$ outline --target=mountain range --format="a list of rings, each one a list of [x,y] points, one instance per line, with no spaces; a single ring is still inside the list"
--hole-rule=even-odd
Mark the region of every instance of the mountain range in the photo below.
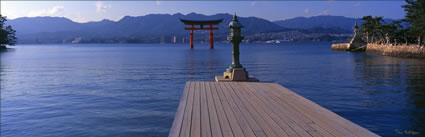
[[[178,13],[176,14],[151,14],[143,16],[126,16],[117,21],[105,20],[83,23],[78,23],[63,17],[25,17],[9,20],[5,23],[12,26],[16,31],[19,43],[68,43],[75,42],[98,43],[146,43],[171,42],[174,37],[180,42],[189,37],[189,32],[184,30],[185,25],[178,19],[206,20],[213,19],[224,19],[218,26],[220,30],[214,31],[216,41],[225,41],[229,31],[227,25],[231,20],[234,15],[228,14],[224,14],[206,15],[194,13],[190,13],[185,15]],[[243,31],[243,35],[250,36],[256,36],[259,34],[266,33],[281,34],[279,32],[301,32],[297,35],[308,34],[351,34],[354,22],[362,23],[361,19],[342,17],[344,16],[316,16],[314,17],[299,17],[291,19],[276,21],[270,21],[256,17],[239,17],[239,21],[244,25]],[[208,35],[195,34],[195,41],[203,41],[208,39]],[[200,31],[195,33],[209,33]]]

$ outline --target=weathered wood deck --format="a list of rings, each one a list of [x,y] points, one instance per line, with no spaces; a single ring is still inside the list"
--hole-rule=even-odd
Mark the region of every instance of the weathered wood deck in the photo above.
[[[328,137],[342,137],[346,136],[355,137],[359,137],[378,136],[364,128],[359,126],[320,106],[275,83],[245,82],[187,82],[169,135],[171,137],[245,137],[243,136],[252,137],[280,136],[317,137],[321,136]]]

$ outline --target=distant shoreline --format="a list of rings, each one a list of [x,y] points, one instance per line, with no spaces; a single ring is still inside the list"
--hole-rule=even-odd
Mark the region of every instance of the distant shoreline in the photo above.
[[[177,46],[184,45],[182,46],[186,45],[189,46],[189,43],[72,43],[74,44],[70,43],[19,43],[14,46],[38,45],[42,45],[46,46],[53,45],[67,45],[65,46],[71,45],[69,46],[76,45],[93,45],[97,44],[102,45],[144,45],[179,45]],[[240,44],[242,45],[246,44],[250,45],[254,45],[256,44],[263,45],[273,45],[289,43],[325,43],[334,44],[338,42],[326,41],[284,41],[286,42],[276,43],[260,43],[248,42],[250,43],[244,42]],[[215,42],[215,44],[222,45],[231,45],[231,43],[227,42]],[[193,43],[196,45],[203,45],[201,46],[209,45],[209,43]]]
[[[101,43],[103,42],[95,43],[87,42],[84,42],[80,43],[20,43],[16,45],[34,45],[38,44],[43,45],[71,45],[88,44],[168,44],[173,45],[190,44],[188,43],[118,43]],[[317,43],[315,42],[322,43],[333,43],[333,44],[341,42],[346,42],[344,41],[283,41],[275,42],[277,41],[273,41],[269,42],[243,42],[240,44],[270,44],[289,43]],[[230,44],[229,42],[225,41],[216,41],[213,43],[220,44]],[[193,44],[210,44],[207,42],[196,42]]]

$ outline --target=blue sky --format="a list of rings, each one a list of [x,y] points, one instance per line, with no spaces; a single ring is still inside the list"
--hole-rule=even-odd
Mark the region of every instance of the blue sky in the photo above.
[[[179,13],[186,14],[193,12],[209,15],[219,13],[236,13],[241,16],[253,16],[267,19],[273,21],[303,16],[307,17],[321,15],[334,15],[350,17],[360,17],[368,15],[379,16],[383,16],[386,18],[400,19],[404,17],[405,13],[401,6],[406,3],[403,1],[233,1],[229,2],[223,1],[1,1],[1,14],[6,16],[11,19],[22,17],[47,16],[65,17],[77,22],[99,21],[103,19],[118,20],[127,15],[134,16],[140,16],[150,14],[172,14]]]

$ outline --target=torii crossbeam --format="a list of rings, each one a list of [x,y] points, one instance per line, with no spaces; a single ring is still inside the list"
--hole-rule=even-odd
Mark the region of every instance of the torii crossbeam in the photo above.
[[[179,19],[186,25],[190,25],[190,27],[186,27],[183,29],[188,30],[190,30],[190,48],[193,48],[193,34],[194,30],[209,30],[210,34],[209,32],[210,48],[213,49],[214,47],[213,35],[212,31],[214,30],[218,30],[220,28],[214,28],[213,25],[216,25],[220,23],[224,19],[212,20],[191,20]],[[199,25],[199,28],[195,27],[195,25]],[[205,25],[210,27],[204,28]]]

